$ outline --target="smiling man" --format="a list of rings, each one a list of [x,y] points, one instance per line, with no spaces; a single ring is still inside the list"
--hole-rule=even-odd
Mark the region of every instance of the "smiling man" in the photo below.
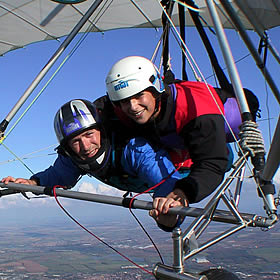
[[[83,160],[94,157],[100,148],[100,142],[101,144],[100,137],[100,131],[95,129],[90,129],[86,131],[77,136],[73,137],[68,143],[69,147]]]
[[[59,185],[72,187],[77,183],[81,176],[86,174],[94,177],[105,183],[124,191],[135,192],[141,193],[166,178],[166,181],[154,190],[153,197],[165,197],[172,191],[176,181],[181,178],[180,173],[176,172],[167,152],[162,149],[154,150],[148,142],[143,138],[135,138],[131,139],[127,137],[125,131],[120,132],[116,130],[117,126],[111,121],[106,126],[104,120],[101,119],[102,115],[97,109],[95,105],[86,100],[76,99],[68,102],[59,109],[54,120],[54,127],[57,138],[59,142],[58,152],[58,156],[54,164],[45,170],[37,173],[29,179],[17,178],[10,176],[2,179],[2,182],[7,183],[11,182],[34,185],[47,186]],[[162,223],[167,226],[177,224],[178,217],[169,214]],[[116,141],[116,138],[124,136],[124,141]],[[174,207],[180,205],[179,202],[174,202]]]
[[[159,197],[154,200],[154,209],[149,213],[159,222],[163,219],[169,208],[173,206],[173,202],[179,201],[186,206],[190,203],[199,202],[213,192],[222,181],[229,162],[223,114],[224,110],[223,103],[214,88],[201,82],[185,81],[176,81],[172,84],[164,86],[160,73],[154,64],[146,58],[138,56],[130,56],[117,61],[110,70],[106,78],[107,95],[115,107],[115,113],[131,131],[137,131],[141,135],[149,140],[152,145],[159,146],[169,150],[170,155],[172,155],[174,164],[184,162],[189,169],[189,175],[177,181],[173,190],[167,197]],[[120,82],[125,86],[119,87]]]

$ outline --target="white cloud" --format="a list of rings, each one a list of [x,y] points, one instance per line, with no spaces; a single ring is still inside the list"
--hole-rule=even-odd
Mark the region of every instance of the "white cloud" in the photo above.
[[[105,184],[101,183],[101,182],[96,180],[96,183],[91,183],[87,181],[83,181],[80,185],[77,186],[77,191],[103,195],[114,196],[122,197],[126,192]],[[142,194],[136,198],[140,200],[151,201],[152,199],[150,194]],[[137,193],[133,193],[133,195],[137,195]]]
[[[1,197],[0,202],[0,209],[12,208],[17,207],[36,207],[47,206],[51,206],[55,205],[55,204],[54,200],[49,197],[45,196],[37,196],[33,194],[28,192],[26,194],[29,199],[25,198],[22,194],[14,194]]]
[[[89,193],[107,195],[120,196],[124,196],[122,195],[126,192],[117,189],[113,187],[108,186],[100,183],[93,184],[89,182],[83,182],[77,187],[77,191],[81,192],[85,192]]]
[[[0,199],[0,209],[14,208],[19,207],[57,207],[57,205],[54,198],[49,196],[41,195],[37,196],[30,192],[25,193],[29,199],[25,198],[22,194],[15,194],[3,196]],[[102,184],[97,181],[96,183],[91,183],[85,181],[75,187],[75,190],[82,192],[86,192],[90,193],[107,195],[118,196],[122,196],[125,192],[109,186]],[[66,206],[70,204],[72,200],[68,200],[61,198],[58,199],[63,199],[63,205]]]
[[[25,198],[22,194],[15,194],[4,196],[0,198],[0,209],[9,209],[14,208],[14,209],[22,207],[27,208],[33,208],[38,207],[47,209],[57,207],[57,203],[53,197],[42,195],[37,196],[28,191],[27,195],[29,199]],[[99,181],[96,180],[96,182],[83,181],[75,186],[71,191],[76,191],[97,194],[113,196],[122,197],[125,193],[125,191],[122,191],[108,185],[103,184]],[[59,197],[59,201],[63,202],[63,206],[68,206],[72,205],[72,200],[66,199]],[[150,198],[145,195],[137,198],[141,199],[145,199]]]

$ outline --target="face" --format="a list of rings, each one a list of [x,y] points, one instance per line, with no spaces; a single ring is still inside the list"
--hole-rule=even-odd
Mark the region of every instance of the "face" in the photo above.
[[[152,93],[146,90],[143,91],[129,98],[120,101],[120,105],[122,110],[126,115],[137,123],[140,124],[144,124],[148,122],[151,118],[152,117],[155,110],[156,102],[156,100]],[[158,111],[154,116],[156,117],[158,113]]]
[[[76,136],[68,141],[68,144],[73,151],[83,160],[89,159],[89,158],[93,157],[97,153],[100,148],[101,144],[101,134],[99,130],[95,129],[90,129]]]

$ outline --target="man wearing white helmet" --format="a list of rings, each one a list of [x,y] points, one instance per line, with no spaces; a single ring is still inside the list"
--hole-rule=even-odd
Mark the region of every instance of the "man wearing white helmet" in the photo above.
[[[76,99],[68,102],[59,109],[54,119],[54,129],[59,143],[58,152],[58,156],[54,164],[47,169],[34,175],[30,179],[7,177],[1,180],[5,183],[12,182],[24,184],[47,186],[61,185],[72,188],[84,174],[91,175],[105,183],[122,190],[132,192],[143,192],[152,186],[167,178],[154,193],[154,197],[161,196],[166,196],[172,189],[175,183],[181,176],[175,171],[174,166],[170,160],[166,151],[162,150],[154,151],[150,145],[142,138],[131,139],[127,144],[121,140],[117,143],[113,139],[124,134],[122,131],[112,130],[115,124],[110,121],[110,126],[106,127],[106,121],[101,119],[101,116],[95,105],[86,100],[80,99]],[[148,171],[153,167],[153,172]],[[124,141],[129,140],[124,137]],[[120,130],[123,127],[118,126]],[[172,216],[173,219],[177,218]]]
[[[190,203],[199,202],[213,192],[222,181],[228,164],[228,154],[224,124],[222,113],[224,109],[222,103],[215,90],[210,86],[211,95],[205,84],[200,82],[191,82],[185,81],[172,84],[165,88],[158,70],[151,61],[143,57],[132,56],[122,59],[113,65],[106,78],[107,93],[109,98],[114,105],[116,114],[130,130],[144,136],[155,145],[168,149],[174,164],[184,162],[184,166],[189,168],[189,175],[177,181],[174,190],[166,197],[159,197],[154,200],[154,209],[149,213],[160,223],[170,207],[179,201],[182,206]]]

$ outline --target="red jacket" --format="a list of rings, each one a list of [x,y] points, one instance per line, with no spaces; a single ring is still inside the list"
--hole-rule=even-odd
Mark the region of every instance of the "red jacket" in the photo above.
[[[116,113],[123,123],[130,127],[130,131],[146,138],[157,147],[168,149],[172,159],[175,165],[185,159],[186,155],[190,157],[193,163],[189,160],[185,162],[185,166],[190,167],[191,171],[189,176],[180,180],[176,183],[175,187],[182,189],[185,193],[190,203],[197,202],[206,197],[216,189],[218,185],[222,182],[228,161],[227,154],[226,139],[224,125],[224,120],[222,116],[223,110],[223,105],[215,90],[210,85],[209,87],[211,94],[204,83],[198,82],[184,81],[170,85],[171,94],[163,94],[161,100],[161,108],[159,116],[155,120],[143,125],[139,125],[130,120],[116,106]]]
[[[177,135],[180,135],[181,130],[190,122],[196,118],[203,115],[212,114],[217,114],[219,115],[224,114],[224,108],[220,98],[212,86],[208,85],[209,91],[204,83],[187,81],[170,85],[173,97],[174,102],[173,103],[174,108],[173,111],[173,117],[175,121],[176,125],[176,131]],[[179,166],[177,165],[182,162],[184,167],[190,167],[193,163],[190,157],[188,150],[182,150],[174,149],[171,144],[171,149],[169,153],[175,166]],[[208,92],[211,90],[212,95]]]

